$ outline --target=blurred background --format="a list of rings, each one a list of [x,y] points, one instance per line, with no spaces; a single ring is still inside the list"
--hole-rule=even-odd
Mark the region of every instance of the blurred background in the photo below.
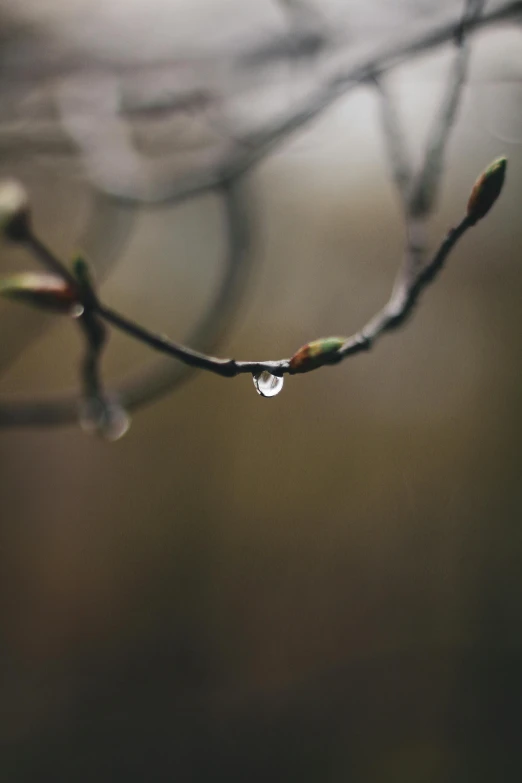
[[[468,79],[446,154],[440,199],[427,228],[432,249],[462,216],[471,186],[482,169],[501,153],[510,157],[506,185],[497,205],[462,241],[404,329],[380,341],[371,352],[304,376],[287,377],[280,396],[262,400],[247,375],[231,380],[202,373],[132,415],[132,428],[120,442],[106,443],[75,426],[4,428],[0,435],[0,781],[227,781],[415,782],[522,780],[522,675],[522,374],[522,221],[522,34],[519,15],[474,33]],[[324,2],[320,6],[231,0],[3,0],[0,4],[0,174],[20,178],[31,194],[37,232],[65,259],[83,245],[97,268],[106,302],[151,328],[181,340],[207,310],[222,277],[227,251],[221,200],[215,192],[174,204],[166,193],[193,165],[221,159],[238,140],[299,105],[328,74],[460,19],[459,3]],[[245,177],[243,197],[252,230],[247,288],[216,353],[244,359],[276,359],[321,335],[353,333],[386,301],[404,248],[403,214],[390,176],[375,90],[357,85],[275,149]],[[76,387],[81,341],[74,324],[2,302],[1,399],[43,395]],[[420,158],[455,50],[450,41],[397,64],[387,78],[414,162]],[[111,383],[152,364],[151,350],[114,333],[104,360],[104,374]],[[2,243],[1,273],[35,267],[23,249]],[[151,164],[135,178],[135,150]],[[507,5],[492,2],[484,14]]]

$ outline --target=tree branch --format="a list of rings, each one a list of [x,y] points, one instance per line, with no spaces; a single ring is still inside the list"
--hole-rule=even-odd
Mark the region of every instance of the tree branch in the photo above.
[[[204,351],[212,350],[223,338],[237,314],[251,271],[254,256],[250,251],[250,219],[246,208],[249,202],[241,183],[236,181],[223,189],[224,215],[228,247],[225,272],[213,301],[202,319],[188,337],[188,342]],[[106,390],[108,398],[119,401],[125,409],[133,410],[153,401],[191,377],[193,368],[181,362],[173,362],[171,358],[158,361],[148,368],[121,381],[116,388]],[[79,409],[78,396],[76,392],[49,395],[40,399],[0,399],[0,427],[50,426],[72,424],[78,421]]]
[[[403,205],[406,210],[414,176],[405,138],[395,106],[386,84],[386,79],[375,75],[375,83],[378,91],[381,125],[383,136],[385,142],[391,175]]]
[[[477,17],[483,4],[469,0],[460,31],[451,30],[459,45],[459,51],[449,77],[446,95],[431,132],[423,164],[415,181],[392,103],[381,87],[381,117],[394,177],[405,208],[408,242],[405,263],[386,306],[351,338],[329,338],[307,344],[289,359],[258,362],[219,358],[174,342],[145,328],[98,301],[79,300],[86,308],[86,326],[89,318],[101,319],[159,352],[178,359],[188,368],[199,368],[227,377],[268,372],[276,376],[307,372],[325,364],[335,364],[347,357],[369,349],[381,335],[402,325],[411,314],[423,290],[431,283],[442,268],[450,252],[469,227],[485,214],[467,215],[455,228],[451,229],[430,261],[422,267],[419,262],[424,250],[415,236],[423,218],[432,210],[443,166],[443,156],[456,113],[465,78],[468,53],[462,38],[465,31],[504,18],[504,14],[522,11],[522,2],[507,4],[486,19]],[[334,76],[303,103],[302,108],[241,139],[240,145],[209,168],[202,165],[195,179],[193,171],[173,188],[167,174],[158,192],[157,183],[149,182],[145,193],[129,195],[129,200],[183,199],[212,187],[225,184],[228,222],[231,243],[229,284],[240,279],[234,270],[245,249],[245,234],[238,203],[236,181],[284,137],[314,117],[353,84],[369,80],[407,56],[412,56],[440,41],[441,29],[429,37],[397,48]],[[65,423],[77,418],[77,401],[62,399],[0,405],[0,426]],[[120,398],[127,406],[136,407],[150,400],[172,383],[172,374],[153,385],[148,374],[120,388]],[[44,265],[72,285],[77,281],[67,268],[32,233],[25,242]],[[84,384],[99,385],[92,352],[84,362]],[[137,181],[131,174],[126,183],[131,193]],[[221,307],[227,296],[223,288],[216,302]]]
[[[90,303],[83,301],[84,306],[88,308],[88,313],[97,316],[119,330],[158,351],[180,360],[188,366],[212,372],[225,377],[234,377],[240,374],[258,374],[266,370],[277,376],[311,371],[314,367],[295,369],[290,359],[259,361],[238,361],[234,359],[222,359],[196,351],[149,330],[98,301]],[[450,230],[432,259],[408,284],[404,290],[393,292],[387,305],[359,331],[353,336],[342,341],[342,345],[330,355],[326,363],[332,364],[361,351],[368,350],[381,334],[401,326],[411,313],[423,289],[434,280],[456,243],[473,224],[467,215],[456,227]],[[66,281],[68,270],[56,259],[50,262],[51,252],[31,234],[26,243],[47,268],[55,272],[59,267]]]

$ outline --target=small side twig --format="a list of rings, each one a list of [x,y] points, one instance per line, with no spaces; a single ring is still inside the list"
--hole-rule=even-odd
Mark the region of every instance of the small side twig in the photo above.
[[[477,22],[484,5],[483,0],[466,0],[462,18],[456,38],[458,50],[447,77],[445,92],[438,111],[431,126],[423,159],[415,172],[407,148],[406,140],[394,102],[387,88],[386,80],[376,74],[373,78],[378,89],[381,114],[381,124],[391,171],[402,206],[405,226],[406,242],[404,260],[397,276],[390,302],[396,308],[406,302],[417,281],[422,278],[422,270],[426,254],[426,223],[436,204],[444,167],[444,159],[448,143],[456,118],[466,80],[470,49],[464,34],[468,26]]]
[[[233,322],[243,298],[256,255],[249,252],[251,241],[251,196],[241,180],[236,180],[219,189],[218,194],[222,196],[226,251],[225,270],[209,308],[187,337],[188,344],[207,352],[216,349]],[[195,368],[181,362],[175,362],[168,356],[120,381],[116,387],[107,389],[108,400],[117,400],[128,411],[136,410],[162,396],[190,378]],[[36,398],[32,398],[0,399],[0,428],[13,427],[41,426],[50,427],[78,422],[78,397],[75,390]],[[45,262],[47,255],[43,254],[37,259],[49,269]]]
[[[389,92],[386,79],[376,74],[373,78],[378,91],[381,126],[387,150],[389,165],[394,183],[406,210],[413,179],[413,174],[411,162],[408,153],[405,138],[395,106],[395,102]]]

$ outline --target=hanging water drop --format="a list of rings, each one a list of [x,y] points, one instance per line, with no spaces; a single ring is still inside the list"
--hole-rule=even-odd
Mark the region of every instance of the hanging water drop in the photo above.
[[[69,315],[74,319],[77,319],[84,315],[84,311],[85,313],[84,306],[80,303],[75,303],[71,308],[69,311]]]
[[[117,401],[110,399],[90,398],[82,402],[79,415],[80,425],[85,432],[98,435],[108,441],[114,442],[124,436],[130,427],[130,418],[123,407]]]
[[[276,376],[265,370],[265,371],[253,375],[253,381],[258,394],[264,397],[273,397],[280,393],[283,387],[284,381],[283,376]]]
[[[107,406],[105,420],[101,434],[104,439],[111,442],[114,442],[120,439],[126,434],[130,427],[131,422],[129,416],[123,407],[117,403],[112,403]]]

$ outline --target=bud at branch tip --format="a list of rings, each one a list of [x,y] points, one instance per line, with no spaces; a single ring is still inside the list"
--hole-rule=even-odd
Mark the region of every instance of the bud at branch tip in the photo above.
[[[494,204],[499,196],[503,187],[507,165],[507,157],[499,157],[492,162],[479,177],[474,185],[469,198],[467,208],[467,215],[472,225],[485,216]]]

